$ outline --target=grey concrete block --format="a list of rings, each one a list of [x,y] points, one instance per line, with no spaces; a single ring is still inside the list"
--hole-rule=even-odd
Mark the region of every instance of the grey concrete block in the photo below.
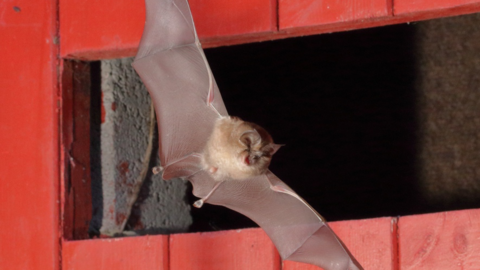
[[[135,229],[164,232],[175,231],[186,231],[191,223],[190,206],[185,202],[186,183],[181,180],[176,180],[164,182],[159,175],[154,176],[150,173],[152,164],[160,161],[151,159],[156,159],[158,148],[148,149],[150,141],[157,145],[155,134],[150,132],[151,116],[150,98],[142,82],[131,66],[132,58],[101,61],[102,84],[102,117],[100,141],[101,149],[101,168],[92,168],[94,175],[101,175],[101,188],[93,188],[94,197],[103,197],[103,210],[95,215],[92,224],[101,224],[100,233],[107,235],[112,235],[122,232],[130,214],[130,208],[136,199],[145,178],[149,184],[146,190],[147,196],[136,207],[135,214],[138,220]]]

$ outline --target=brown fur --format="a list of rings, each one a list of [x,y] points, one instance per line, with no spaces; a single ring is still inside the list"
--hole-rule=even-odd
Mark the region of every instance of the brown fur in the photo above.
[[[273,143],[272,139],[268,132],[261,127],[253,123],[246,122],[236,117],[223,117],[218,119],[211,135],[204,150],[203,157],[204,168],[212,174],[215,180],[220,181],[231,179],[236,180],[241,180],[265,173],[270,163],[273,154],[278,150],[279,146]]]

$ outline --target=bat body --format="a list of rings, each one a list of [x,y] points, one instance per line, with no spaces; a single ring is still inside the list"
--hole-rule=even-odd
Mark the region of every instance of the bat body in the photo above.
[[[194,204],[199,207],[206,201],[211,204],[224,206],[245,215],[254,221],[265,231],[279,251],[280,256],[284,259],[314,264],[328,270],[354,270],[363,269],[340,240],[333,232],[322,217],[289,187],[268,170],[271,157],[280,146],[274,144],[270,136],[263,128],[236,118],[229,117],[226,109],[196,34],[192,17],[186,0],[146,0],[147,20],[138,52],[133,65],[145,84],[151,96],[155,109],[159,131],[159,151],[163,169],[163,179],[182,178],[189,180],[193,186],[193,194],[201,199]]]
[[[261,175],[266,173],[272,157],[274,153],[278,150],[280,146],[273,143],[273,139],[268,132],[258,125],[244,121],[237,117],[228,116],[218,118],[215,123],[212,133],[208,139],[201,156],[202,166],[205,171],[209,172],[211,177],[217,182],[210,192],[203,198],[195,202],[194,206],[200,208],[203,204],[217,189],[223,181],[247,180],[253,177]]]
[[[203,154],[203,159],[204,169],[210,172],[216,181],[233,180],[244,180],[259,175],[264,174],[267,170],[273,154],[277,151],[278,145],[274,144],[272,138],[268,132],[261,127],[253,123],[246,122],[236,117],[222,117],[217,119],[212,133],[206,144]]]

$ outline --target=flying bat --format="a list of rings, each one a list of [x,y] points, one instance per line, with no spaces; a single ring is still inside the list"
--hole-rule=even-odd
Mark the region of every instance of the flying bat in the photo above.
[[[146,0],[146,13],[147,17],[143,34],[133,66],[148,89],[156,112],[159,134],[159,150],[164,180],[179,178],[188,179],[193,184],[193,194],[200,198],[194,205],[199,208],[205,203],[224,206],[247,216],[259,225],[268,235],[276,247],[282,259],[308,263],[319,266],[326,270],[352,270],[363,269],[347,248],[330,228],[322,216],[269,170],[268,166],[272,157],[279,147],[265,130],[259,126],[228,115],[226,108],[197,36],[187,0]]]

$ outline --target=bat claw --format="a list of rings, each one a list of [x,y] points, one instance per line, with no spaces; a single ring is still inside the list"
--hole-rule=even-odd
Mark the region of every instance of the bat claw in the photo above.
[[[193,205],[193,206],[197,208],[201,208],[202,207],[204,203],[203,199],[201,199],[196,201],[195,201]]]
[[[156,166],[152,168],[152,172],[155,176],[156,175],[164,170],[165,169],[161,166]]]

